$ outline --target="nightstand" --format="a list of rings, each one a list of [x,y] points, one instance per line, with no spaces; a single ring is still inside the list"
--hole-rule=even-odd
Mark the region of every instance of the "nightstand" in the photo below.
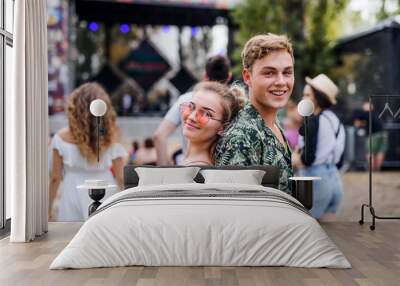
[[[309,210],[312,208],[313,204],[313,181],[322,179],[319,177],[290,177],[289,180],[291,181],[292,187],[292,195],[299,201]]]

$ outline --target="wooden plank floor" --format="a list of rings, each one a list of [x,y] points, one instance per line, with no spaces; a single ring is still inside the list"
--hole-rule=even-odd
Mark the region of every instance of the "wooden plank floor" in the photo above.
[[[75,270],[48,270],[50,263],[63,248],[78,230],[81,224],[77,223],[50,223],[50,230],[48,234],[31,243],[25,244],[11,244],[7,238],[0,241],[0,285],[4,286],[31,285],[129,285],[143,286],[164,285],[168,286],[191,285],[244,285],[248,286],[277,285],[357,285],[365,286],[376,285],[388,286],[400,284],[400,222],[394,221],[390,222],[378,221],[377,228],[374,232],[370,231],[367,225],[361,226],[354,222],[326,223],[322,226],[332,239],[344,253],[352,264],[353,268],[348,270],[336,269],[314,269],[279,267],[130,267]]]

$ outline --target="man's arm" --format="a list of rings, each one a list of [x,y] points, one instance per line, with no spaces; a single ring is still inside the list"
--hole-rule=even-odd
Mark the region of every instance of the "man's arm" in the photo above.
[[[171,165],[172,163],[169,158],[168,155],[167,145],[168,137],[177,129],[177,125],[168,120],[169,119],[164,118],[155,132],[153,136],[153,138],[156,150],[157,156],[157,165]]]
[[[153,136],[153,140],[155,145],[157,156],[157,165],[172,165],[171,159],[169,158],[167,149],[168,143],[168,138],[171,134],[175,132],[175,131],[181,123],[181,119],[180,110],[179,111],[181,101],[185,98],[183,94],[176,102],[175,102],[164,117],[162,121]]]
[[[174,103],[167,113],[154,134],[153,137],[157,154],[157,165],[163,165],[172,164],[168,156],[167,147],[167,139],[178,127],[182,123],[181,119],[180,108],[180,104],[183,102],[191,101],[192,93],[190,92],[180,96],[178,100]]]

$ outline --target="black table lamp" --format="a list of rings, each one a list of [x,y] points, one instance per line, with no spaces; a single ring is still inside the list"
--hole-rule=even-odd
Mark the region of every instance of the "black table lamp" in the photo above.
[[[90,205],[88,210],[89,216],[99,207],[101,203],[100,200],[105,196],[106,188],[108,187],[108,183],[103,180],[86,180],[84,185],[78,186],[78,188],[87,189],[89,193],[89,197],[95,201]],[[96,117],[96,122],[97,144],[97,162],[99,162],[100,152],[100,135],[101,137],[100,131],[101,117],[106,113],[107,109],[107,105],[102,99],[96,99],[91,102],[90,107],[90,113]]]
[[[292,186],[293,196],[303,204],[307,209],[311,209],[313,205],[313,181],[321,179],[318,177],[291,177],[288,179],[292,181]],[[297,108],[299,113],[304,119],[304,129],[305,133],[304,140],[304,151],[306,158],[308,151],[308,122],[309,118],[314,112],[314,106],[313,102],[309,99],[304,99],[299,102]]]

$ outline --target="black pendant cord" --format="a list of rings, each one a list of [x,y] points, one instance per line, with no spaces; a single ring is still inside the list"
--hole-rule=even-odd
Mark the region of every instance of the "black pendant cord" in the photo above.
[[[375,230],[375,221],[376,219],[391,220],[396,219],[400,219],[400,217],[394,217],[380,216],[376,215],[375,210],[373,206],[372,193],[372,98],[378,98],[383,96],[375,95],[370,95],[369,98],[369,134],[368,142],[369,150],[369,154],[368,158],[369,164],[369,204],[362,204],[361,209],[361,219],[359,220],[359,224],[362,225],[364,224],[364,208],[368,208],[369,209],[372,216],[372,225],[370,225],[370,230]],[[400,97],[400,96],[392,95],[387,95],[387,99],[389,97],[393,97],[397,98]]]
[[[309,160],[306,158],[308,158],[307,156],[308,150],[307,152],[308,146],[308,122],[309,116],[305,116],[304,119],[305,126],[304,131],[304,156],[305,160]]]
[[[100,117],[96,117],[97,137],[97,160],[99,164],[99,160],[100,144]]]

